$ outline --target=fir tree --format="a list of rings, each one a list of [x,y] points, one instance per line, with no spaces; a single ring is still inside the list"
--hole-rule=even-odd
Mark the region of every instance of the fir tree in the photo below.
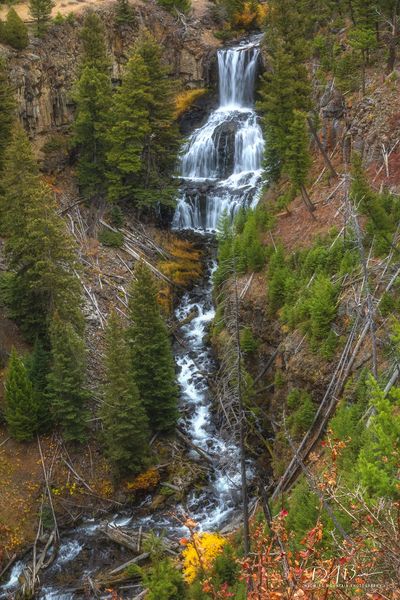
[[[49,399],[47,393],[47,380],[50,369],[50,353],[45,347],[43,341],[37,338],[32,352],[29,358],[28,365],[29,378],[32,384],[35,401],[37,407],[38,425],[38,429],[40,433],[44,433],[50,430],[52,422],[52,417],[49,404]]]
[[[83,442],[85,435],[85,401],[89,398],[86,389],[86,353],[83,341],[71,324],[63,321],[57,314],[53,317],[50,329],[51,353],[51,365],[48,380],[48,394],[49,400],[55,420],[60,427],[66,441]]]
[[[29,41],[27,28],[25,24],[12,7],[7,15],[3,30],[4,41],[17,50],[21,50],[27,47]]]
[[[3,167],[4,155],[7,147],[11,140],[12,126],[15,116],[14,112],[15,106],[12,89],[10,84],[5,62],[0,56],[0,175]]]
[[[157,290],[152,274],[146,266],[140,263],[135,270],[135,279],[132,285],[129,310],[130,322],[128,333],[131,350],[134,377],[136,382],[153,431],[170,430],[175,426],[178,416],[177,404],[178,396],[173,356],[167,331],[161,315],[157,300]]]
[[[190,11],[191,5],[190,0],[157,0],[158,4],[170,12],[174,13],[179,12],[186,14]]]
[[[118,477],[127,473],[138,473],[145,464],[149,454],[149,438],[148,419],[140,397],[138,389],[133,376],[130,352],[125,337],[125,332],[116,313],[112,313],[109,319],[106,335],[106,356],[105,360],[106,374],[106,383],[104,389],[104,401],[101,412],[104,429],[104,438],[108,456]]]
[[[86,199],[96,203],[105,196],[105,183],[107,140],[107,133],[111,93],[111,84],[110,77],[95,66],[86,66],[82,72],[77,85],[75,96],[77,106],[76,119],[74,125],[74,138],[79,150],[78,167],[78,180],[83,194]]]
[[[363,444],[358,458],[357,469],[361,482],[366,488],[369,495],[373,497],[398,497],[399,493],[397,477],[398,473],[398,454],[395,450],[399,448],[400,432],[400,418],[399,414],[400,398],[400,387],[392,388],[388,397],[380,388],[375,379],[371,376],[369,382],[370,404],[374,411],[371,416],[363,438]]]
[[[149,79],[148,90],[151,97],[148,107],[149,113],[149,131],[146,137],[146,141],[143,155],[142,186],[137,192],[138,203],[144,206],[153,206],[157,203],[168,205],[174,205],[176,188],[173,184],[172,176],[175,170],[177,155],[180,145],[180,136],[177,124],[174,117],[175,105],[174,101],[176,84],[169,76],[169,69],[162,63],[161,49],[152,35],[146,32],[137,44],[136,50],[142,57],[149,73]]]
[[[35,395],[33,389],[28,372],[22,360],[18,355],[14,348],[11,353],[6,374],[5,389],[5,416],[8,428],[12,437],[19,441],[26,441],[31,439],[38,430],[38,415]]]
[[[22,128],[17,128],[13,140],[6,153],[3,179],[4,192],[0,199],[0,215],[2,219],[3,233],[6,237],[5,250],[9,268],[12,274],[10,294],[10,304],[11,316],[20,322],[25,333],[33,339],[46,336],[49,319],[56,309],[61,317],[72,322],[78,327],[83,323],[80,308],[80,287],[74,272],[77,267],[74,245],[62,219],[57,213],[53,195],[47,186],[40,180],[36,162],[33,157],[29,142]]]
[[[102,22],[99,16],[93,12],[90,12],[85,18],[81,34],[81,38],[83,49],[83,55],[81,61],[81,71],[86,67],[94,67],[101,72],[105,74],[109,73],[110,65],[110,60],[108,56],[105,38],[105,30]]]
[[[129,3],[129,0],[117,0],[115,22],[119,25],[132,25],[135,21],[135,15],[134,11],[132,7]]]
[[[52,10],[55,5],[54,0],[29,0],[29,8],[30,14],[34,20],[36,24],[36,32],[38,37],[43,36],[47,29],[48,24],[50,20]]]
[[[307,177],[312,163],[309,147],[309,139],[306,114],[296,110],[293,113],[293,120],[289,126],[287,140],[287,147],[285,155],[285,169],[290,178],[293,187],[296,191],[300,190],[304,201],[307,207],[312,210],[314,208],[306,190]]]
[[[151,99],[149,84],[150,79],[148,70],[141,55],[135,52],[127,63],[122,84],[115,93],[111,117],[112,123],[108,135],[108,141],[110,148],[107,157],[108,162],[109,190],[109,196],[111,200],[118,200],[124,198],[134,199],[137,188],[141,186],[142,182],[141,174],[143,166],[143,156],[145,144],[150,133],[149,110]]]

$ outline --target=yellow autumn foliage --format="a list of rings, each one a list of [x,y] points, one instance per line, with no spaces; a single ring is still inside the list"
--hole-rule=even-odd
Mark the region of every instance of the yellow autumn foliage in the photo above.
[[[262,4],[251,0],[244,3],[242,11],[234,15],[234,25],[239,28],[248,29],[255,26],[260,27],[264,25],[267,14],[268,9],[266,4]]]
[[[198,98],[202,97],[208,91],[204,88],[196,88],[182,91],[176,96],[175,101],[175,113],[174,115],[176,119],[178,118],[188,110]]]
[[[203,269],[203,264],[201,260],[201,252],[191,242],[181,239],[175,238],[166,245],[169,256],[169,259],[164,259],[159,262],[158,267],[162,273],[168,277],[173,283],[179,286],[186,287],[190,286],[193,282],[201,276]],[[161,287],[158,298],[160,304],[165,312],[169,313],[172,307],[172,287],[166,284]]]
[[[212,567],[216,558],[222,552],[223,548],[227,542],[225,538],[216,533],[194,533],[191,538],[187,543],[186,548],[182,551],[183,563],[183,573],[187,582],[191,583],[195,580],[198,573],[203,571],[208,572]]]

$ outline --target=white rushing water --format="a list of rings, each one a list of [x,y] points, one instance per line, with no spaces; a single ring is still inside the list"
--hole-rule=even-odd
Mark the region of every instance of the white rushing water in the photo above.
[[[254,85],[258,66],[259,50],[257,41],[218,51],[220,100],[218,109],[211,114],[206,124],[194,132],[183,149],[181,160],[182,187],[173,223],[174,228],[180,230],[191,229],[202,232],[214,232],[223,213],[233,216],[240,206],[254,206],[257,202],[261,183],[264,142],[253,106]],[[214,467],[210,472],[207,484],[200,490],[193,490],[183,506],[174,506],[174,513],[189,513],[202,530],[218,530],[234,512],[240,509],[240,484],[239,451],[234,441],[224,439],[216,426],[213,416],[213,400],[210,396],[208,375],[214,371],[213,360],[207,337],[215,312],[212,300],[212,274],[217,266],[213,260],[206,278],[193,290],[184,294],[175,313],[178,322],[195,313],[196,317],[179,329],[183,344],[174,344],[181,398],[182,415],[180,425],[191,440],[214,459]],[[84,524],[64,534],[56,561],[43,576],[40,598],[48,600],[71,600],[77,596],[67,588],[80,583],[85,574],[109,565],[110,557],[105,539],[99,534],[100,522],[89,518]],[[115,526],[137,531],[140,525],[145,530],[159,531],[166,529],[172,537],[188,533],[171,514],[171,507],[140,517],[140,510],[152,503],[149,496],[141,505],[129,511],[109,517],[108,521]],[[20,574],[27,565],[20,561],[15,564],[10,573],[8,582],[0,590],[0,598],[13,598]],[[68,573],[68,585],[60,584],[60,574]],[[192,453],[193,460],[200,460],[196,453]]]
[[[173,223],[174,229],[191,229],[202,231],[214,232],[223,214],[234,215],[241,206],[253,206],[257,201],[262,175],[262,164],[264,148],[264,140],[254,107],[254,93],[260,50],[256,39],[256,42],[218,51],[219,88],[219,108],[210,115],[206,123],[192,134],[183,149],[181,160],[181,171],[182,185]]]

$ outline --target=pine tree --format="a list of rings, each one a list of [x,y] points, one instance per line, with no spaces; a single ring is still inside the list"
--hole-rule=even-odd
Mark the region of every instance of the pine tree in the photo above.
[[[107,53],[105,34],[105,29],[99,16],[93,12],[90,12],[85,18],[81,34],[81,38],[83,49],[83,54],[80,65],[82,70],[86,67],[93,67],[104,74],[108,74],[110,69],[110,60]]]
[[[129,3],[129,0],[117,0],[115,22],[119,25],[125,25],[123,24],[132,25],[135,21],[135,15],[134,11],[132,7]]]
[[[288,130],[287,143],[287,147],[285,155],[285,170],[289,176],[293,187],[295,191],[300,190],[304,201],[307,207],[312,210],[314,207],[310,199],[306,190],[307,177],[312,163],[309,145],[310,143],[307,124],[307,115],[295,109],[293,112],[293,118]]]
[[[83,442],[85,435],[85,402],[88,398],[88,393],[86,389],[86,353],[83,341],[71,324],[63,321],[56,313],[52,320],[50,328],[51,354],[51,365],[48,380],[48,394],[49,400],[55,420],[60,427],[66,441]]]
[[[0,176],[2,171],[5,151],[11,139],[12,129],[13,122],[15,118],[15,112],[14,114],[15,105],[12,88],[11,89],[5,62],[0,56]]]
[[[141,174],[143,166],[143,154],[146,141],[150,133],[149,108],[151,97],[149,85],[150,79],[148,70],[141,55],[135,52],[127,63],[122,84],[115,93],[111,117],[112,123],[108,135],[108,141],[110,148],[107,156],[109,183],[109,196],[112,201],[127,198],[133,200],[137,188],[141,186],[142,182]]]
[[[362,447],[358,458],[357,469],[361,482],[366,488],[369,495],[376,498],[390,496],[399,498],[398,483],[398,452],[400,436],[400,418],[399,414],[400,400],[400,388],[396,387],[391,390],[388,397],[381,389],[375,379],[371,376],[369,380],[370,404],[374,411],[369,420],[368,426],[364,434]]]
[[[157,0],[158,4],[167,10],[172,13],[180,12],[186,14],[190,11],[191,5],[190,0]]]
[[[109,319],[106,335],[106,355],[105,359],[106,375],[106,382],[104,388],[104,401],[101,413],[104,430],[104,438],[108,456],[118,477],[128,473],[138,473],[144,466],[149,455],[149,438],[148,419],[140,397],[138,389],[133,376],[131,359],[129,347],[125,338],[125,332],[116,313],[112,313]]]
[[[29,41],[27,28],[25,24],[12,7],[8,12],[3,30],[4,41],[17,50],[21,50],[27,47]]]
[[[128,334],[131,351],[134,376],[136,382],[153,431],[170,430],[175,426],[178,416],[177,404],[178,396],[173,356],[167,331],[161,315],[157,300],[157,290],[152,274],[146,266],[139,263],[135,270],[135,279],[132,285],[129,309],[130,323]]]
[[[50,430],[52,423],[52,417],[49,404],[49,399],[47,393],[47,380],[50,369],[50,353],[45,347],[43,341],[37,338],[27,366],[30,380],[32,384],[35,401],[37,407],[38,425],[38,429],[40,433],[45,433]]]
[[[47,29],[48,24],[50,20],[52,10],[55,5],[54,0],[29,0],[29,8],[30,14],[36,23],[36,32],[38,37],[43,36]]]
[[[6,237],[5,250],[9,268],[12,274],[10,297],[11,316],[19,321],[25,333],[31,338],[46,337],[48,324],[53,312],[57,310],[63,319],[71,321],[79,328],[82,324],[82,316],[80,310],[80,286],[75,274],[77,263],[73,241],[67,230],[61,217],[57,214],[55,200],[49,188],[40,179],[36,162],[33,157],[29,142],[22,128],[17,128],[13,140],[6,153],[3,180],[4,192],[0,200],[0,214],[2,221],[3,233]]]
[[[149,84],[148,91],[151,96],[148,108],[150,129],[146,139],[143,157],[142,188],[136,192],[138,203],[144,206],[153,206],[158,203],[173,206],[175,202],[175,193],[176,189],[173,183],[172,176],[175,170],[180,141],[179,129],[174,117],[176,84],[169,76],[169,69],[163,64],[161,48],[150,33],[145,33],[139,41],[136,47],[137,52],[141,55],[149,73]]]
[[[76,119],[74,125],[74,138],[79,150],[78,167],[78,180],[83,194],[86,199],[95,203],[105,196],[106,183],[105,179],[107,143],[107,133],[111,93],[111,82],[109,76],[94,66],[86,66],[82,72],[77,85],[75,96],[77,106]]]
[[[26,368],[22,360],[18,355],[14,348],[11,353],[6,374],[5,389],[5,416],[8,428],[12,437],[19,441],[26,441],[32,439],[38,428],[38,418],[36,400],[31,382]]]

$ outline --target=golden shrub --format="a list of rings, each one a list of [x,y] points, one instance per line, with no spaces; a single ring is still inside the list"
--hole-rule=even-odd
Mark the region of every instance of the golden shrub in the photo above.
[[[175,118],[177,119],[181,116],[193,105],[196,100],[206,94],[207,90],[204,88],[196,88],[182,91],[176,96],[175,101]]]
[[[185,579],[188,583],[192,583],[200,572],[208,572],[212,567],[216,558],[222,552],[223,548],[228,541],[217,533],[194,533],[189,540],[181,540],[181,543],[186,543],[186,548],[182,551],[183,563],[183,571]]]

